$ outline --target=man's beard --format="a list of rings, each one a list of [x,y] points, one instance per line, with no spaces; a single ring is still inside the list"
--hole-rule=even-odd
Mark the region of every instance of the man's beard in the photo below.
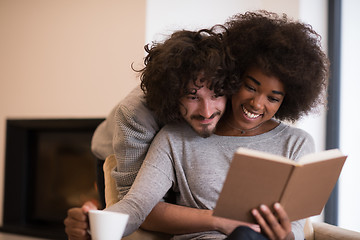
[[[212,125],[210,124],[206,124],[202,126],[200,131],[198,130],[197,130],[191,126],[195,132],[197,132],[199,136],[205,138],[209,137],[215,132],[216,126],[212,129],[208,128]],[[203,116],[199,115],[195,115],[191,117],[191,119],[204,120],[206,119]],[[221,112],[219,111],[218,111],[214,113],[209,117],[209,119],[213,119],[214,118],[218,115],[221,116]]]
[[[209,137],[215,132],[215,127],[214,129],[210,129],[209,130],[208,125],[204,126],[201,130],[202,131],[197,131],[197,132],[199,135],[200,136],[204,138],[208,138]]]

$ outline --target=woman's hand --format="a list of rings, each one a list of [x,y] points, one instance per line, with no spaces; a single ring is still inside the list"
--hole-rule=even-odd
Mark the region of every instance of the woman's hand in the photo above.
[[[217,217],[213,216],[216,228],[216,230],[221,232],[227,235],[230,235],[237,227],[241,226],[245,226],[249,227],[255,231],[258,232],[260,232],[260,226],[257,224],[253,224],[245,222],[238,221],[225,218]]]
[[[275,203],[274,208],[276,216],[272,213],[270,209],[265,205],[261,205],[259,209],[253,209],[252,212],[253,215],[257,221],[261,228],[262,233],[266,235],[269,239],[274,240],[291,240],[295,238],[291,230],[291,223],[285,210],[279,203]]]

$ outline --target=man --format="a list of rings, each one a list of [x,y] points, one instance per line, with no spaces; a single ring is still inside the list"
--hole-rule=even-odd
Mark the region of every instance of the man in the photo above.
[[[222,70],[224,55],[222,48],[221,35],[215,32],[217,28],[212,30],[202,30],[198,32],[182,31],[175,32],[170,38],[163,43],[154,44],[150,50],[148,44],[145,48],[148,54],[144,61],[146,67],[140,70],[141,74],[141,88],[146,91],[145,97],[139,88],[134,89],[110,114],[108,118],[98,127],[94,134],[92,144],[92,150],[99,159],[104,159],[109,155],[115,152],[118,163],[116,174],[120,182],[117,183],[120,193],[120,200],[126,194],[135,178],[149,146],[155,135],[164,124],[171,122],[182,121],[182,116],[180,112],[179,99],[187,94],[188,83],[201,77],[200,83],[206,79],[210,79],[209,88],[213,89],[218,96],[223,95],[227,84],[226,77]],[[113,152],[109,146],[112,142]]]
[[[145,90],[145,99],[140,90],[135,90],[120,103],[113,116],[114,120],[108,121],[116,123],[113,139],[113,147],[117,160],[117,167],[113,174],[116,180],[120,199],[127,193],[135,178],[153,138],[164,123],[186,121],[200,136],[207,137],[213,133],[218,122],[225,109],[226,97],[226,91],[228,84],[223,65],[224,56],[221,35],[212,30],[201,30],[197,32],[183,31],[175,32],[170,38],[163,43],[154,44],[150,49],[147,45],[144,49],[149,53],[145,59],[145,68],[141,70],[142,89]],[[87,203],[81,208],[70,209],[65,220],[65,230],[71,240],[84,239],[88,237],[87,233],[86,212],[96,207]],[[164,209],[171,210],[170,212],[185,211],[177,206],[164,203],[159,203],[142,226],[146,229],[157,230],[166,223],[167,229],[171,231],[171,225],[166,221],[162,222],[162,216]],[[199,214],[207,219],[209,223],[206,229],[192,226],[194,232],[213,229],[217,225],[213,221],[220,222],[218,218],[212,217],[207,211],[205,216],[203,211],[199,210]],[[234,227],[239,224],[235,221],[227,220],[226,228],[221,231],[231,232]],[[102,139],[97,137],[98,129],[93,140],[93,145]]]

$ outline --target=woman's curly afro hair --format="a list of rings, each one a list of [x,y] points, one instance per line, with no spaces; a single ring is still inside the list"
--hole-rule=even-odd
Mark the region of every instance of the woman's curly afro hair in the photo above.
[[[259,67],[265,74],[279,78],[284,85],[286,94],[282,103],[278,111],[275,115],[276,119],[294,122],[303,116],[307,114],[317,106],[326,102],[326,92],[329,62],[321,47],[320,42],[321,38],[309,25],[290,20],[285,14],[281,16],[273,13],[262,11],[235,15],[224,24],[228,31],[224,36],[224,41],[230,60],[228,61],[233,77],[230,79],[237,79],[237,85],[233,91],[237,91],[242,78],[247,69],[254,66]]]

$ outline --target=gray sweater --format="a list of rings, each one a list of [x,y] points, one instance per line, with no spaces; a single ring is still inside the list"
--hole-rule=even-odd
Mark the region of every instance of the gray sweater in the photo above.
[[[130,215],[128,224],[125,231],[126,236],[137,229],[156,204],[160,201],[171,187],[177,194],[177,204],[200,209],[213,209],[216,203],[234,153],[239,146],[280,155],[296,160],[302,156],[314,151],[314,142],[310,135],[302,130],[282,124],[271,131],[260,135],[247,137],[220,136],[215,134],[207,138],[200,137],[184,122],[183,124],[166,125],[155,138],[150,148],[133,186],[124,199],[106,210],[126,213]],[[227,237],[217,231],[174,236],[174,239],[199,239],[203,238],[212,239],[222,239]],[[297,239],[304,239],[303,232],[304,220],[292,222],[292,229]]]
[[[143,92],[139,86],[131,91],[110,113],[105,120],[99,125],[94,133],[92,140],[91,148],[94,155],[103,160],[111,154],[115,153],[117,161],[117,168],[112,174],[116,181],[117,189],[119,192],[119,199],[122,199],[129,190],[139,170],[151,143],[156,134],[162,126],[156,119],[154,113],[147,108]]]

